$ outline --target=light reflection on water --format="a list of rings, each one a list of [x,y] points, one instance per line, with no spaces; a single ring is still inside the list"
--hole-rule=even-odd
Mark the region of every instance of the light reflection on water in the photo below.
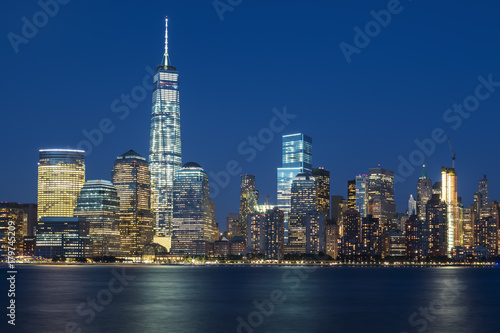
[[[500,270],[495,268],[365,268],[343,267],[310,269],[283,267],[197,267],[162,266],[22,266],[18,271],[16,302],[18,306],[16,332],[65,332],[65,326],[69,321],[83,332],[183,332],[236,332],[240,324],[240,332],[416,332],[419,328],[423,332],[498,332],[496,320],[500,310]],[[123,267],[126,274],[135,278],[119,292],[109,293],[109,283],[115,276],[111,271],[121,272]],[[100,311],[94,311],[95,317],[91,319],[91,308],[84,303],[99,295],[109,304],[102,306],[97,304]],[[268,306],[273,291],[280,294],[282,303]],[[255,301],[264,305],[264,310],[271,312],[268,316],[258,313]],[[84,316],[78,314],[76,308],[83,303],[80,313],[86,311]],[[106,299],[105,295],[113,295],[111,300]],[[114,289],[121,285],[115,281]]]

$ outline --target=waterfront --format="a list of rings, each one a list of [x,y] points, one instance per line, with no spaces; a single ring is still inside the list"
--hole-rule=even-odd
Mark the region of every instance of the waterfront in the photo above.
[[[16,299],[17,305],[16,332],[85,332],[239,332],[267,332],[415,332],[419,329],[423,332],[498,332],[496,320],[500,309],[500,291],[497,285],[500,275],[499,268],[442,267],[438,268],[404,268],[308,267],[191,266],[79,265],[24,265],[18,270]]]

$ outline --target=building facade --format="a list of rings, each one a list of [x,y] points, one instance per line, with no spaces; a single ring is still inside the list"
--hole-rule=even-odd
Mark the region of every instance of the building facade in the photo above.
[[[38,178],[38,219],[45,217],[72,217],[75,208],[78,195],[85,182],[85,174],[84,151],[80,150],[58,149],[43,149],[39,151]]]
[[[120,244],[123,257],[139,257],[143,248],[152,242],[154,234],[154,216],[151,209],[151,188],[149,166],[145,158],[131,150],[117,157],[112,170],[112,183],[116,188],[120,202],[120,210],[119,214],[120,222]]]
[[[382,228],[390,228],[392,220],[396,211],[396,207],[394,199],[394,172],[379,167],[370,169],[369,170],[368,188],[369,212],[374,218],[378,218]]]
[[[213,223],[210,212],[209,184],[208,177],[200,165],[193,162],[185,163],[177,173],[174,182],[174,189],[173,193],[174,203],[172,237],[172,252],[187,255],[206,255],[207,244],[211,243],[212,237]]]
[[[431,199],[432,195],[432,181],[427,175],[426,170],[424,165],[420,176],[417,183],[417,215],[420,220],[425,220],[426,214],[425,209],[427,202]]]
[[[77,205],[75,209],[74,216],[83,218],[88,222],[89,228],[89,235],[92,241],[92,257],[103,256],[121,256],[120,243],[120,221],[119,217],[120,209],[120,199],[117,191],[115,187],[110,181],[104,180],[88,180],[82,188],[79,196],[77,200]]]
[[[153,82],[153,88],[149,154],[149,163],[153,193],[152,207],[155,214],[155,228],[157,233],[161,235],[170,236],[171,232],[173,215],[173,184],[176,173],[182,166],[181,143],[180,108],[179,87],[179,74],[175,67],[169,63],[168,44],[168,29],[166,29],[165,52],[162,66],[157,67]],[[168,28],[168,17],[165,24]]]

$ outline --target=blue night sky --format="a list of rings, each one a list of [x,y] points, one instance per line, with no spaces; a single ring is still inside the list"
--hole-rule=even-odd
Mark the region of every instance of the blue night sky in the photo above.
[[[500,157],[497,152],[500,97],[500,87],[478,88],[483,100],[474,105],[478,76],[500,82],[500,49],[498,45],[500,4],[492,1],[475,2],[463,0],[404,0],[398,7],[391,1],[325,1],[261,0],[245,1],[225,12],[222,22],[211,1],[72,1],[60,6],[58,13],[14,51],[8,34],[22,36],[23,16],[31,23],[41,9],[36,1],[11,1],[2,1],[0,13],[1,41],[1,143],[0,201],[36,202],[38,149],[75,147],[86,138],[82,132],[97,129],[102,119],[111,128],[86,157],[87,179],[109,179],[115,157],[132,148],[147,158],[149,143],[151,92],[127,108],[129,114],[113,112],[112,103],[122,106],[121,94],[141,93],[143,78],[162,60],[164,41],[164,16],[170,17],[170,58],[181,74],[181,114],[183,162],[195,161],[202,165],[214,184],[213,174],[225,170],[228,161],[235,160],[242,169],[215,198],[217,220],[224,231],[226,213],[239,211],[239,173],[256,174],[258,189],[276,203],[276,169],[281,163],[281,135],[302,132],[313,137],[314,167],[322,166],[332,172],[332,194],[347,195],[347,179],[378,165],[397,172],[401,156],[408,160],[410,154],[419,149],[413,141],[431,138],[433,129],[441,128],[450,136],[457,158],[459,195],[468,206],[483,174],[490,178],[490,199],[500,199],[498,170]],[[240,154],[237,147],[250,137],[270,133],[265,130],[274,116],[273,109],[284,110],[296,117],[248,162],[249,154]],[[374,19],[370,12],[388,8],[394,11],[390,23],[378,31],[372,30],[370,44],[358,37],[358,47],[348,63],[339,46],[343,42],[355,46],[355,26],[365,31],[365,25]],[[441,165],[452,166],[448,143],[436,144],[435,152],[424,157],[428,173],[433,181],[439,180]],[[395,187],[399,212],[405,211],[410,193],[416,195],[416,182],[421,170],[420,166]],[[445,113],[455,103],[462,104],[466,99],[475,112]]]

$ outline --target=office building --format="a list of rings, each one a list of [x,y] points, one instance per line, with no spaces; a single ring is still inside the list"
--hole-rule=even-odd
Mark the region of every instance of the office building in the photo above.
[[[348,184],[347,189],[348,187],[347,200],[347,209],[356,209],[356,180],[354,179],[352,180],[348,180]]]
[[[369,214],[378,219],[382,228],[390,228],[392,221],[396,212],[396,207],[394,199],[394,173],[395,172],[378,167],[369,169],[368,190],[369,210]]]
[[[88,222],[89,230],[89,235],[92,241],[93,257],[102,256],[120,256],[120,221],[119,217],[120,207],[120,199],[116,188],[110,181],[104,180],[88,180],[82,188],[79,196],[77,200],[77,205],[75,209],[74,216],[83,218]]]
[[[417,215],[420,220],[425,220],[426,214],[425,209],[427,202],[431,199],[432,195],[432,183],[431,179],[427,175],[426,170],[424,165],[420,176],[417,183]]]
[[[270,259],[279,260],[283,259],[284,251],[284,215],[283,211],[279,210],[277,206],[259,205],[255,207],[255,213],[249,214],[247,217],[247,252],[255,254],[264,254],[266,259]]]
[[[416,215],[417,207],[417,202],[414,198],[412,194],[410,194],[410,197],[408,203],[408,216]]]
[[[173,191],[174,204],[172,236],[172,252],[175,253],[189,255],[207,255],[209,245],[212,241],[213,222],[210,210],[209,185],[208,176],[200,165],[194,162],[190,162],[183,165],[181,169],[177,172],[174,182],[174,193]]]
[[[355,179],[355,208],[360,214],[361,218],[367,217],[368,213],[368,208],[367,191],[368,175],[358,175]]]
[[[38,178],[38,219],[45,217],[72,217],[76,204],[76,200],[85,181],[84,151],[80,150],[58,149],[43,149],[39,151]]]
[[[447,204],[440,199],[440,194],[433,194],[432,198],[426,203],[426,218],[425,220],[428,226],[429,232],[429,255],[434,256],[446,256],[448,253],[448,223]]]
[[[173,184],[176,173],[182,166],[181,144],[180,108],[179,87],[179,74],[175,67],[171,65],[168,50],[168,18],[166,18],[165,49],[162,65],[158,66],[153,81],[153,88],[149,154],[149,165],[153,191],[152,207],[155,213],[155,227],[157,234],[169,237],[171,233],[173,215]]]
[[[319,168],[314,168],[312,171],[312,175],[315,179],[316,193],[316,209],[320,212],[324,212],[326,217],[330,219],[330,172],[321,167]]]
[[[84,218],[72,217],[43,217],[38,222],[36,237],[36,248],[35,252],[36,256],[40,256],[46,258],[87,258],[92,256],[92,243],[89,234],[89,225]]]
[[[288,216],[290,212],[291,204],[291,188],[293,180],[299,173],[312,173],[312,138],[306,135],[299,133],[295,134],[283,135],[282,140],[282,167],[277,169],[277,200],[279,209],[283,211],[285,216],[285,243],[288,239]]]
[[[247,229],[245,224],[247,220],[247,215],[255,213],[255,206],[258,205],[258,197],[259,193],[256,189],[255,175],[243,174],[245,175],[241,175],[240,198],[240,216],[239,220],[244,224],[241,227],[241,234],[238,235],[246,238],[246,231]]]
[[[478,193],[481,193],[482,197],[482,206],[485,206],[489,204],[489,186],[488,182],[487,177],[488,176],[484,175],[483,179],[479,180],[478,187]]]
[[[119,156],[118,156],[114,163],[112,171],[112,182],[117,191],[120,202],[120,210],[119,214],[120,222],[120,243],[122,256],[126,257],[135,258],[139,257],[143,248],[152,242],[154,234],[154,216],[151,209],[151,188],[149,166],[145,158],[131,150]]]

